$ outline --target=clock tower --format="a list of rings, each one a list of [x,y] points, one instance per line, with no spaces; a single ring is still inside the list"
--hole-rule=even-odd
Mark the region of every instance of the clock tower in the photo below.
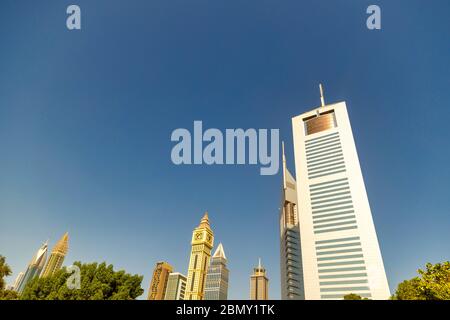
[[[206,211],[198,227],[194,229],[191,242],[191,252],[187,280],[185,300],[203,300],[204,298],[205,283],[207,270],[210,261],[211,251],[213,246],[214,236],[209,223],[208,213]]]

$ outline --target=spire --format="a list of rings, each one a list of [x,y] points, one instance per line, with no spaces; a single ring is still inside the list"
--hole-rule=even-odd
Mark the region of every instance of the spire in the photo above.
[[[222,243],[219,243],[219,244],[213,256],[213,257],[218,258],[222,258],[226,260],[227,259],[224,251]]]
[[[206,211],[203,217],[200,222],[199,227],[207,227],[209,228],[210,226],[209,221],[208,212]]]
[[[283,176],[283,188],[285,189],[287,188],[286,181],[286,159],[285,154],[284,141],[282,141],[282,164],[283,172],[282,170]]]
[[[262,268],[261,259],[262,258],[258,258],[258,268],[261,269]]]
[[[320,92],[321,106],[323,107],[325,106],[324,95],[323,87],[321,83],[319,85]]]
[[[52,251],[52,253],[56,253],[67,254],[68,248],[68,241],[69,239],[68,232],[66,232],[57,243],[54,247]]]

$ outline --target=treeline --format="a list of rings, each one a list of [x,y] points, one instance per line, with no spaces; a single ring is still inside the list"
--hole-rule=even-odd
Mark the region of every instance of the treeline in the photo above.
[[[15,291],[6,289],[6,284],[4,278],[8,276],[12,273],[10,268],[6,262],[4,257],[0,255],[0,300],[10,300],[14,299],[27,300],[133,300],[140,296],[144,291],[141,286],[143,276],[129,274],[122,270],[118,271],[114,271],[113,266],[105,263],[87,263],[75,262],[73,267],[69,268],[65,267],[48,277],[36,277],[29,282],[20,296]]]
[[[5,278],[13,274],[4,257],[0,255],[0,300],[129,300],[133,300],[140,296],[145,291],[140,287],[144,276],[127,274],[124,270],[114,271],[113,266],[105,263],[87,263],[75,262],[72,268],[63,268],[50,277],[36,277],[28,283],[23,293],[19,296],[17,292],[7,289]],[[416,277],[404,281],[399,284],[391,300],[450,300],[450,261],[434,264],[427,263],[424,270],[419,269]],[[349,294],[344,297],[345,300],[362,300],[358,294]]]

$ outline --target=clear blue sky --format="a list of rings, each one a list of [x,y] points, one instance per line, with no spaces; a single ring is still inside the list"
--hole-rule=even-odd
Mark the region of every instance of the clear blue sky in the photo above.
[[[427,263],[450,259],[450,125],[450,80],[449,1],[318,1],[276,0],[240,1],[181,0],[123,1],[29,1],[3,0],[0,6],[0,254],[5,255],[14,272],[10,282],[22,271],[42,242],[49,238],[51,247],[66,230],[70,232],[70,249],[65,263],[105,261],[130,272],[144,275],[143,287],[147,290],[155,261],[166,260],[182,273],[187,273],[191,233],[205,210],[209,210],[216,243],[223,242],[230,269],[230,299],[248,299],[250,272],[260,256],[268,271],[271,298],[280,298],[278,213],[281,176],[260,176],[258,166],[174,166],[170,159],[172,129],[191,128],[194,120],[202,120],[205,127],[225,128],[279,128],[281,137],[286,143],[288,163],[293,171],[291,118],[319,104],[318,83],[324,82],[327,102],[346,100],[391,290],[402,280],[414,276],[416,269]],[[66,7],[73,2],[81,6],[83,30],[74,32],[65,29]],[[375,3],[382,8],[382,31],[369,31],[365,25],[367,5]]]

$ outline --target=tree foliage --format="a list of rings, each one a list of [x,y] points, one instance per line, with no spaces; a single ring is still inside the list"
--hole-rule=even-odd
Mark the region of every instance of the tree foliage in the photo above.
[[[434,265],[430,263],[426,263],[426,270],[418,269],[419,276],[413,278],[409,280],[404,281],[398,285],[396,292],[392,297],[393,300],[450,300],[450,262],[447,261],[442,263],[438,263]]]
[[[12,290],[0,290],[0,300],[18,300],[19,297],[17,292]]]
[[[71,289],[66,283],[71,274],[67,272],[65,268],[61,269],[51,276],[33,279],[26,287],[20,298],[23,300],[128,300],[135,299],[142,294],[144,290],[140,287],[143,277],[138,275],[131,275],[122,270],[120,271],[114,271],[112,265],[100,264],[94,263],[82,264],[78,262],[73,263],[78,266],[81,272],[80,283],[80,289]]]
[[[12,272],[9,266],[6,262],[6,258],[4,256],[0,255],[0,291],[4,290],[6,285],[6,282],[4,278],[10,276]]]
[[[353,293],[349,293],[351,294],[348,294],[343,297],[345,301],[346,300],[362,300],[362,297],[359,295]]]
[[[368,298],[364,298],[357,294],[351,293],[349,294],[348,294],[343,297],[345,301],[346,300],[369,300]]]
[[[6,282],[4,278],[10,276],[12,272],[10,267],[9,266],[6,262],[6,258],[4,256],[0,255],[0,300],[10,300],[17,299],[18,297],[17,293],[15,291],[9,290],[5,290],[6,284]]]

